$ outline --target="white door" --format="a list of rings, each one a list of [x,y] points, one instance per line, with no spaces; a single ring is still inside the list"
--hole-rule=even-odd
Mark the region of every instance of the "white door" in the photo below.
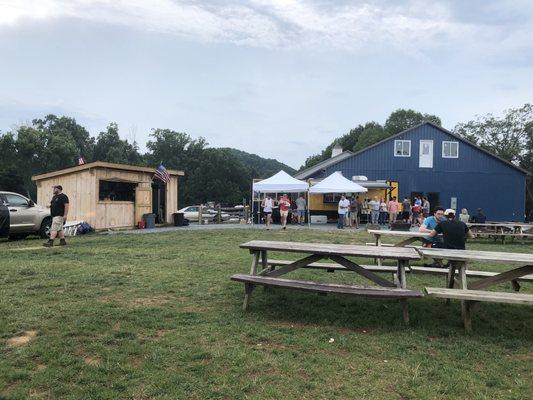
[[[433,168],[433,140],[420,140],[419,161],[419,168]]]

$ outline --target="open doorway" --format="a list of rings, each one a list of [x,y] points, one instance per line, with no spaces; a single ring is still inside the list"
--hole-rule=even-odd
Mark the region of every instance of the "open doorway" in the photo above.
[[[435,208],[441,206],[440,201],[440,193],[436,192],[428,192],[427,195],[428,201],[430,202],[430,206],[431,212],[432,214],[434,212]]]
[[[166,186],[164,182],[158,180],[152,181],[152,213],[155,214],[155,223],[160,224],[165,223],[166,207]]]

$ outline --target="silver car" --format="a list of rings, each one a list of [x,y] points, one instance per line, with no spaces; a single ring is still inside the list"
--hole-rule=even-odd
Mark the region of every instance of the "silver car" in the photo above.
[[[52,217],[51,219],[50,209],[36,205],[31,199],[13,192],[0,191],[0,203],[8,207],[10,218],[10,224],[9,237],[12,239],[21,239],[31,234],[36,234],[43,238],[49,237]]]

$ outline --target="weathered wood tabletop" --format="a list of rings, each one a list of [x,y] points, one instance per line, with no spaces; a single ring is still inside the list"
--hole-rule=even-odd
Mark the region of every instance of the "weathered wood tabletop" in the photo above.
[[[326,256],[332,255],[368,257],[373,258],[377,257],[385,259],[406,260],[420,260],[420,256],[415,249],[409,248],[390,248],[369,246],[357,245],[331,244],[315,243],[290,242],[272,241],[263,241],[255,240],[240,245],[241,248],[258,251],[275,251],[305,253],[318,254]]]
[[[245,283],[245,296],[243,308],[247,309],[254,286],[258,285],[274,287],[279,287],[323,293],[349,294],[359,296],[399,299],[402,307],[404,321],[408,323],[409,317],[406,298],[422,297],[422,293],[417,290],[409,290],[406,286],[406,270],[409,266],[409,261],[418,261],[422,258],[414,248],[394,248],[354,245],[315,243],[269,241],[255,240],[239,245],[244,249],[248,249],[253,255],[250,275],[236,274],[230,279]],[[300,268],[304,268],[324,258],[328,258],[348,271],[357,273],[378,286],[371,286],[327,284],[318,282],[281,279],[279,277]],[[363,267],[356,262],[345,257],[363,257],[388,259],[397,261],[396,278],[390,281]],[[307,254],[304,258],[286,263],[276,270],[276,264],[269,263],[267,254],[271,251],[280,252],[302,253]],[[262,265],[262,271],[257,269],[258,265]]]
[[[484,251],[423,248],[417,250],[422,256],[436,260],[449,260],[449,269],[446,289],[432,288],[426,288],[426,293],[438,297],[461,298],[461,308],[464,325],[468,332],[472,331],[471,319],[474,302],[482,301],[505,302],[517,304],[533,304],[533,296],[503,292],[488,292],[480,290],[505,282],[512,282],[513,287],[517,292],[520,288],[518,278],[530,276],[533,271],[533,254],[527,253],[492,252]],[[495,275],[486,277],[469,284],[467,282],[466,270],[469,262],[486,262],[510,265],[510,269]],[[459,276],[458,282],[461,292],[454,288],[456,279],[455,274],[457,269]]]

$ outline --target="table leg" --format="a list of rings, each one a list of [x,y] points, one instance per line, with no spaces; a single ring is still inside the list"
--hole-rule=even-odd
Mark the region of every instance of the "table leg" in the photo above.
[[[243,305],[243,310],[247,310],[250,300],[252,292],[254,288],[254,284],[245,283],[245,295]],[[250,275],[256,275],[257,273],[257,266],[259,262],[260,252],[256,251],[254,251],[252,255],[252,262],[251,266]]]
[[[377,234],[375,235],[376,241],[376,246],[381,246],[381,235]],[[380,266],[382,265],[382,260],[379,258],[377,258],[376,261],[377,265]]]
[[[453,288],[455,284],[455,273],[456,267],[454,263],[450,262],[449,267],[446,284],[447,288]],[[451,302],[451,300],[450,299],[446,299],[446,303],[448,306]]]
[[[404,260],[399,260],[398,263],[398,274],[397,272],[398,277],[397,286],[400,288],[407,288],[406,281],[406,274],[405,269],[408,262]],[[402,308],[402,312],[403,318],[405,324],[409,324],[409,314],[407,300],[405,299],[401,299],[400,302]]]
[[[472,333],[471,316],[471,302],[466,300],[461,300],[461,310],[465,329],[467,333]],[[466,270],[466,262],[458,262],[461,289],[466,290],[468,287],[467,283]]]

